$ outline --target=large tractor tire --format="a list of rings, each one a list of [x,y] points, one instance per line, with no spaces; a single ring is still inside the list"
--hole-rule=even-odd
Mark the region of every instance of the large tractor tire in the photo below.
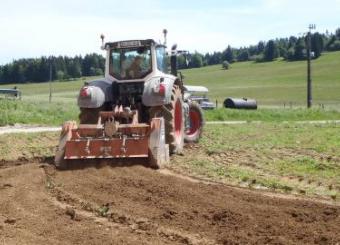
[[[180,88],[176,85],[173,86],[171,97],[171,103],[160,107],[154,107],[150,109],[150,118],[159,117],[163,117],[165,126],[165,135],[166,143],[169,147],[170,154],[181,154],[183,150],[184,142],[184,115],[182,94]]]
[[[79,117],[80,124],[97,124],[99,115],[99,112],[104,110],[105,109],[104,106],[102,106],[98,108],[80,108],[80,112]]]
[[[193,101],[189,103],[189,112],[190,128],[186,130],[184,141],[188,143],[197,142],[198,142],[200,138],[203,131],[204,121],[203,113],[201,108],[198,103]]]

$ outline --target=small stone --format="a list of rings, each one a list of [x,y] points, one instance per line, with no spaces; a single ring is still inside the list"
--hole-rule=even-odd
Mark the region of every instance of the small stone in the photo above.
[[[3,222],[7,224],[14,225],[16,223],[16,219],[12,218],[8,218]]]
[[[136,223],[139,224],[147,223],[148,221],[148,220],[144,218],[140,218],[136,220]]]
[[[74,220],[76,215],[76,213],[74,209],[69,207],[67,207],[65,211],[65,214],[71,217],[72,220]]]
[[[134,224],[130,225],[130,228],[133,230],[137,230],[138,229],[138,225],[137,224]]]
[[[122,215],[118,216],[118,222],[121,223],[127,223],[128,221],[127,217],[125,215]]]
[[[81,221],[83,219],[78,215],[76,215],[74,219],[76,221]]]
[[[300,194],[306,194],[306,190],[303,190],[301,189],[299,190]]]
[[[333,209],[326,209],[323,213],[328,216],[329,215],[335,214],[337,212]]]

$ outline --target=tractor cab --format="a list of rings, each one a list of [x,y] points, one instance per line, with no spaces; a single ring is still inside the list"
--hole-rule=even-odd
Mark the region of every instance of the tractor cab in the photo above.
[[[165,45],[156,43],[153,39],[141,40],[134,40],[105,43],[102,37],[103,43],[102,49],[107,50],[106,63],[106,70],[105,75],[108,80],[119,82],[130,82],[143,80],[145,81],[154,76],[167,75],[168,73],[168,59]]]

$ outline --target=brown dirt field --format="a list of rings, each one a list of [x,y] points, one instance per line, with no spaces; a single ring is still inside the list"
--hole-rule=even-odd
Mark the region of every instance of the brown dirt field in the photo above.
[[[265,196],[256,191],[244,190],[220,184],[202,182],[167,174],[140,166],[110,166],[106,165],[92,166],[64,171],[57,171],[47,163],[23,161],[0,162],[0,244],[336,244],[340,243],[340,207],[321,203],[311,200],[300,200]]]

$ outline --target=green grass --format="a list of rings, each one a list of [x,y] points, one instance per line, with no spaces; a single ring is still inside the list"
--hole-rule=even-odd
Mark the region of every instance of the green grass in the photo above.
[[[306,102],[306,61],[288,62],[281,60],[276,60],[278,61],[265,63],[241,62],[232,64],[230,70],[223,70],[221,65],[211,66],[196,69],[184,70],[182,72],[186,79],[186,84],[197,85],[202,85],[208,87],[210,91],[210,96],[213,101],[217,99],[220,105],[228,97],[236,97],[240,98],[247,97],[256,99],[260,107],[267,106],[278,106],[283,108],[284,104],[295,107],[300,106],[305,106]],[[340,105],[340,52],[332,52],[330,53],[324,53],[319,59],[312,61],[313,95],[315,105],[323,104],[328,107],[335,107]]]
[[[214,110],[209,110],[204,112],[205,119],[208,121],[235,121],[242,120],[251,122],[252,121],[280,122],[285,121],[295,121],[318,120],[340,120],[340,111],[335,110],[315,109],[304,109],[300,108],[292,109],[277,109],[269,108],[254,110],[240,110],[221,108]]]
[[[340,107],[340,52],[324,53],[319,59],[313,61],[313,86],[314,110],[306,110],[301,107],[305,105],[306,91],[306,62],[286,62],[282,60],[265,63],[241,62],[233,64],[231,70],[222,70],[220,65],[203,67],[198,69],[183,70],[186,84],[207,86],[210,90],[210,97],[212,101],[218,100],[220,106],[226,97],[247,97],[257,99],[259,111],[219,110],[205,112],[206,120],[236,120],[259,121],[278,121],[323,120],[340,119],[338,111]],[[20,123],[48,124],[55,125],[60,124],[65,120],[76,120],[79,112],[76,103],[77,94],[84,81],[94,78],[83,78],[73,81],[52,81],[52,103],[49,103],[49,83],[14,84],[8,85],[0,85],[0,88],[10,88],[16,85],[22,92],[23,96],[21,101],[11,102],[0,100],[0,125]]]
[[[283,192],[300,193],[311,195],[318,195],[335,198],[340,193],[340,125],[334,124],[310,125],[304,125],[292,122],[283,124],[267,123],[258,124],[228,125],[219,126],[207,124],[204,135],[199,144],[192,149],[187,149],[183,157],[174,158],[170,167],[180,169],[189,173],[230,184],[258,188],[268,188]]]
[[[65,81],[61,82],[57,81],[52,82],[52,100],[49,104],[49,83],[36,83],[8,85],[1,85],[0,88],[9,88],[16,85],[22,92],[22,100],[12,100],[0,99],[0,125],[15,124],[15,123],[30,124],[59,125],[68,120],[77,120],[79,112],[76,100],[80,88],[86,79],[84,78],[73,81]],[[94,79],[92,78],[87,78],[87,80]]]
[[[12,125],[17,123],[22,124],[28,124],[51,125],[60,125],[64,122],[68,120],[77,120],[79,112],[78,108],[74,102],[70,102],[70,106],[62,102],[54,102],[52,105],[47,102],[34,102],[6,100],[0,100],[0,125]]]

